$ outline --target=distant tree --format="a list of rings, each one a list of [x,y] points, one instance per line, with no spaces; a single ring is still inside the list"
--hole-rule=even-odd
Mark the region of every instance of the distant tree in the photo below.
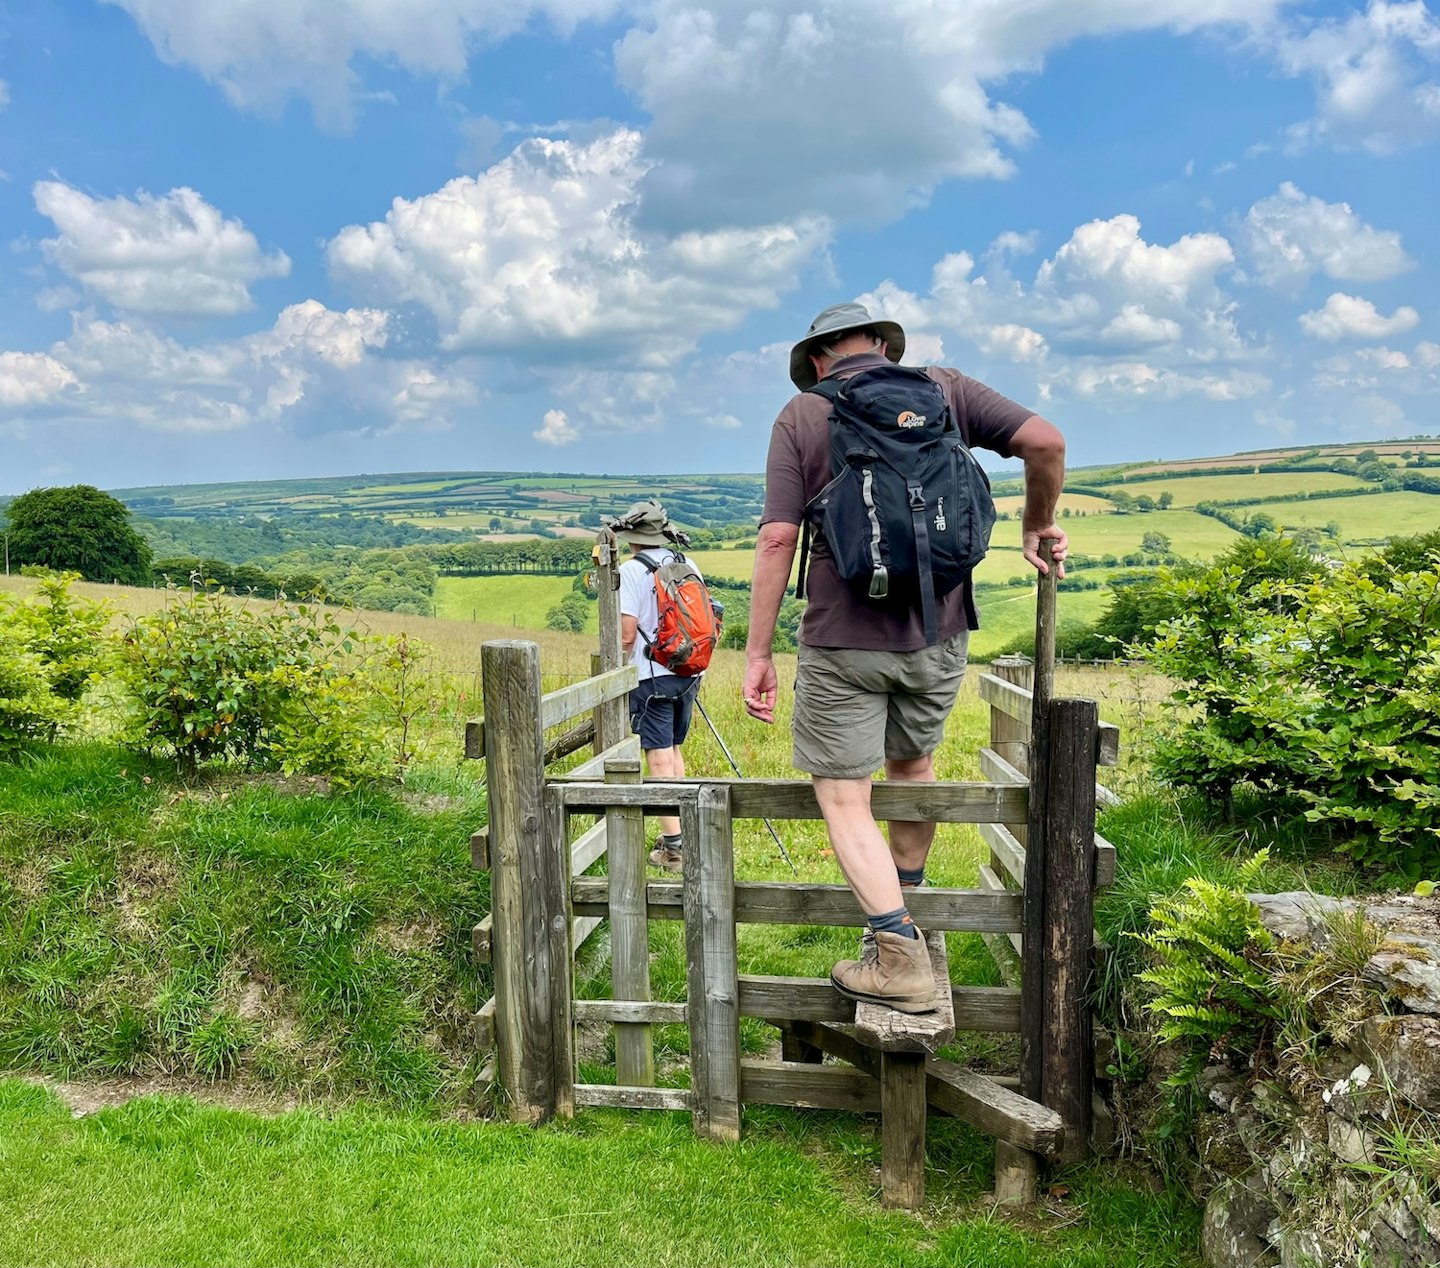
[[[1242,530],[1245,536],[1253,538],[1259,538],[1268,534],[1274,534],[1277,530],[1277,524],[1273,517],[1267,513],[1257,512],[1248,517]]]
[[[7,508],[11,565],[38,565],[60,571],[73,570],[88,580],[139,585],[150,585],[151,549],[129,522],[130,512],[123,503],[90,485],[76,485],[31,490],[13,500]]]
[[[1155,531],[1145,532],[1142,538],[1141,549],[1146,555],[1157,556],[1167,556],[1171,550],[1171,539],[1165,534]]]
[[[1158,507],[1163,510],[1168,509],[1174,504],[1174,495],[1169,491],[1160,493],[1158,500]]]
[[[1138,510],[1145,512],[1149,512],[1154,510],[1158,507],[1155,499],[1148,495],[1140,495],[1135,500],[1135,504]]]

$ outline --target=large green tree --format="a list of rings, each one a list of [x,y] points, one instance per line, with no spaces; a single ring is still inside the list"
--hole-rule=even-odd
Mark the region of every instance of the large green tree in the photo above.
[[[58,570],[73,570],[89,581],[150,585],[151,548],[129,523],[130,512],[123,503],[90,485],[76,485],[36,489],[14,499],[7,508],[10,562],[12,566],[39,565]]]

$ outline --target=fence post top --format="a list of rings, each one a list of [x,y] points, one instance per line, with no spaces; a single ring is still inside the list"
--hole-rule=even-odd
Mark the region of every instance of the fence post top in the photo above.
[[[499,639],[497,640],[488,640],[482,643],[482,649],[494,649],[506,651],[514,650],[535,649],[538,654],[539,644],[533,640],[515,639]]]

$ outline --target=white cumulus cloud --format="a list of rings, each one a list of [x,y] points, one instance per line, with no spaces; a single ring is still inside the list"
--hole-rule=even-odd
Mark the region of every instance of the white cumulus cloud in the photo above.
[[[1290,74],[1310,78],[1317,88],[1316,116],[1292,129],[1291,138],[1296,146],[1322,142],[1384,154],[1395,152],[1440,135],[1440,24],[1422,0],[1372,0],[1366,9],[1301,26],[1281,40],[1276,51],[1282,68]]]
[[[1347,339],[1380,339],[1412,329],[1419,323],[1419,313],[1411,306],[1400,306],[1388,318],[1380,313],[1372,302],[1355,296],[1337,292],[1331,294],[1322,308],[1302,314],[1298,320],[1302,329],[1313,337],[1331,342]]]
[[[556,408],[545,411],[541,427],[532,433],[533,438],[544,444],[555,447],[562,447],[573,443],[579,439],[581,434],[578,428],[573,425],[564,411]]]
[[[471,52],[521,31],[535,19],[547,20],[563,35],[584,20],[608,17],[620,6],[616,0],[362,0],[104,0],[127,10],[167,64],[190,66],[216,85],[239,108],[274,113],[293,97],[307,99],[324,127],[347,128],[366,86],[352,65],[361,58],[397,65],[412,73],[456,83],[463,78]]]
[[[287,276],[291,262],[282,251],[266,254],[240,221],[226,218],[192,189],[181,187],[159,197],[141,191],[133,198],[96,199],[61,181],[39,181],[32,190],[37,209],[54,223],[59,235],[41,242],[44,257],[91,292],[121,309],[148,314],[228,316],[253,307],[249,285],[264,278]]]
[[[416,304],[434,314],[446,349],[496,352],[541,346],[569,356],[605,355],[652,367],[666,366],[691,350],[702,335],[735,327],[752,310],[774,307],[829,238],[829,225],[821,220],[655,237],[638,230],[632,220],[638,182],[648,168],[639,133],[623,128],[585,143],[533,138],[478,177],[460,177],[415,200],[396,199],[384,221],[344,228],[328,246],[331,275],[368,299],[389,306]]]
[[[1414,262],[1404,250],[1399,232],[1379,230],[1360,219],[1347,202],[1332,203],[1307,195],[1291,182],[1284,182],[1276,194],[1255,203],[1248,212],[1243,227],[1245,245],[1258,270],[1259,278],[1268,285],[1297,288],[1317,272],[1338,281],[1373,281],[1392,277],[1414,267]]]
[[[0,405],[11,407],[36,405],[51,400],[76,382],[76,376],[65,364],[44,353],[0,352]]]

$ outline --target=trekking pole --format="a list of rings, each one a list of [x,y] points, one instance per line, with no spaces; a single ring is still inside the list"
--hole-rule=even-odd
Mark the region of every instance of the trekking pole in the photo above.
[[[695,703],[726,759],[738,778],[744,777],[729,749],[699,698],[697,690]],[[798,875],[798,870],[770,820],[764,819],[764,823],[793,874]]]

